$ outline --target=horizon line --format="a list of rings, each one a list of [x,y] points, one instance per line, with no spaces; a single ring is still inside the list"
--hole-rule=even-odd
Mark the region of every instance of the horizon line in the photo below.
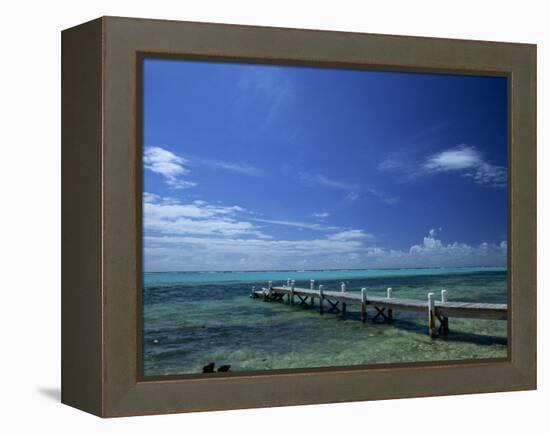
[[[502,268],[507,270],[509,266],[493,265],[485,266],[471,265],[466,266],[437,266],[415,267],[389,267],[367,268],[352,268],[318,269],[284,269],[262,270],[172,270],[144,271],[141,273],[226,273],[261,272],[314,272],[337,271],[360,271],[383,270],[409,270],[432,269],[436,269],[453,268],[457,269],[468,268]]]

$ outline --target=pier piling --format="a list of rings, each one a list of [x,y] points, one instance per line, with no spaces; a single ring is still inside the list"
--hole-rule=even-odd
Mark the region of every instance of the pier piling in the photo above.
[[[367,288],[362,288],[361,291],[361,321],[364,322],[365,322],[366,318],[366,314],[367,296]]]
[[[434,294],[435,293],[432,292],[428,293],[428,326],[429,330],[428,332],[430,337],[434,337],[435,333],[435,301]]]
[[[387,320],[391,322],[393,319],[393,310],[390,308],[388,308],[388,311]],[[387,288],[387,298],[390,299],[391,299],[393,295],[393,291],[391,287],[389,288]]]
[[[346,312],[346,302],[344,301],[342,301],[342,316],[345,316]],[[341,293],[345,293],[346,291],[346,285],[343,281],[341,284]]]

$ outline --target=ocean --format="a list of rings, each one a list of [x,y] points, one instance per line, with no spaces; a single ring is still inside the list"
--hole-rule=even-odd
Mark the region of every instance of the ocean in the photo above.
[[[279,302],[265,302],[249,297],[252,287],[260,289],[270,280],[276,285],[282,285],[288,278],[296,280],[296,286],[309,288],[309,280],[313,279],[327,290],[338,290],[341,282],[346,282],[348,291],[359,291],[361,287],[367,287],[370,295],[385,296],[387,287],[393,288],[393,297],[426,300],[428,291],[439,295],[441,289],[447,289],[449,301],[507,303],[507,272],[505,268],[449,268],[305,271],[197,272],[156,272],[143,274],[143,376],[181,375],[201,373],[204,365],[213,362],[218,366],[230,365],[231,372],[431,361],[449,361],[507,357],[507,321],[449,318],[450,334],[445,338],[430,339],[427,334],[426,314],[395,310],[393,323],[372,322],[374,308],[369,308],[367,322],[361,323],[358,306],[349,306],[345,317],[337,313],[319,314],[317,302],[314,308],[306,308]]]

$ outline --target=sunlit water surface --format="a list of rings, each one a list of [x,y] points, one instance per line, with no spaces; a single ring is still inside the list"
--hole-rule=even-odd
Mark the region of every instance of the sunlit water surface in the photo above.
[[[346,317],[333,313],[319,314],[317,300],[314,308],[306,308],[279,302],[266,302],[248,297],[254,284],[259,290],[269,279],[279,286],[288,278],[296,279],[297,286],[309,287],[309,279],[315,279],[317,284],[324,284],[326,289],[338,289],[341,282],[346,282],[349,290],[359,291],[360,287],[368,287],[369,295],[385,295],[387,287],[393,287],[393,296],[426,300],[427,293],[447,289],[449,301],[507,303],[507,272],[501,268],[460,268],[454,269],[345,270],[335,271],[200,273],[144,273],[143,333],[144,375],[149,376],[200,373],[204,365],[213,361],[218,366],[227,364],[234,371],[322,367],[384,363],[457,360],[505,357],[507,352],[507,321],[450,318],[450,336],[431,340],[427,335],[427,314],[394,310],[394,323],[371,322],[375,310],[369,307],[367,323],[360,322],[358,306],[349,306]]]

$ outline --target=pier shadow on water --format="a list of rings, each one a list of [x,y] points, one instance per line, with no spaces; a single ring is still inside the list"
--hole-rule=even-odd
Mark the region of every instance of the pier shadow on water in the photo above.
[[[425,336],[428,332],[427,324],[422,324],[422,315],[408,312],[393,311],[394,318],[390,321],[378,319],[373,322],[374,315],[372,311],[369,312],[365,321],[362,325],[368,329],[369,326],[381,327],[385,326],[392,327],[405,331],[419,334]],[[436,335],[434,339],[440,339],[449,342],[458,342],[471,343],[479,345],[507,345],[507,337],[495,336],[462,330],[452,330],[453,320],[459,323],[466,322],[462,319],[450,318],[450,332],[446,335]],[[347,311],[345,316],[335,310],[326,309],[324,315],[332,315],[342,321],[354,321],[362,324],[360,313],[355,311]],[[300,308],[313,314],[317,313],[320,317],[318,310],[318,306],[288,306],[286,303],[277,301],[269,303],[278,303],[283,305],[287,308],[294,309]],[[439,320],[437,323],[436,330],[439,328]],[[484,320],[474,320],[477,321],[486,321]]]

